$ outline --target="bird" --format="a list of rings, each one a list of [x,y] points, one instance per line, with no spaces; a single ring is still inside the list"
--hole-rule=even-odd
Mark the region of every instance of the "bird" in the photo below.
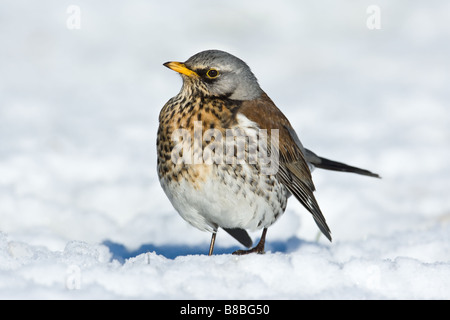
[[[310,212],[321,233],[331,242],[331,231],[314,195],[315,188],[311,172],[315,168],[354,173],[370,177],[381,178],[377,173],[321,157],[304,147],[288,119],[262,89],[250,68],[243,60],[225,51],[213,49],[199,52],[183,62],[174,61],[166,62],[164,66],[180,74],[182,78],[182,86],[180,92],[169,100],[160,111],[157,135],[157,168],[160,184],[171,203],[181,217],[194,227],[212,233],[208,255],[212,255],[218,230],[223,229],[248,249],[232,252],[237,255],[264,252],[267,229],[280,218],[286,209],[288,199],[292,196]],[[259,241],[255,247],[247,231],[259,230],[263,230]]]

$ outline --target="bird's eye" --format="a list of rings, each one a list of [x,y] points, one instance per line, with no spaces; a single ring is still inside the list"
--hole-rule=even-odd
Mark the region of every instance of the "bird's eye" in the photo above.
[[[219,75],[219,74],[218,70],[214,69],[209,69],[206,74],[208,78],[213,79],[218,77]]]

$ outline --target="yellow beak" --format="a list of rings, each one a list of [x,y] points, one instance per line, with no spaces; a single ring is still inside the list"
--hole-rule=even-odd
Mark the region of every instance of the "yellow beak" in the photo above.
[[[198,76],[197,73],[187,68],[184,63],[179,62],[175,62],[171,61],[173,62],[167,62],[163,64],[165,66],[181,74],[183,74],[190,77],[194,76]]]

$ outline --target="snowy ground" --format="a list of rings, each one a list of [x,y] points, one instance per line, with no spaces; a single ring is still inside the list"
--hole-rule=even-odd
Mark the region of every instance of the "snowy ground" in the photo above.
[[[450,299],[450,106],[450,26],[450,5],[448,1],[319,1],[258,1],[225,1],[220,4],[203,1],[131,1],[115,3],[108,1],[6,1],[0,3],[0,282],[0,298],[114,298],[321,299]],[[211,48],[225,49],[248,62],[266,92],[291,120],[304,145],[321,155],[379,172],[383,180],[315,170],[316,196],[332,230],[334,241],[331,245],[323,237],[316,241],[317,230],[310,215],[292,198],[285,214],[268,232],[267,255],[231,256],[238,244],[224,232],[218,234],[216,256],[206,257],[210,236],[191,227],[178,216],[163,193],[156,176],[155,141],[159,109],[180,89],[181,79],[161,64],[169,60],[184,60],[196,52]],[[381,9],[381,30],[369,30],[366,25],[368,6],[374,4]],[[78,5],[81,11],[81,29],[67,29],[68,5]],[[260,233],[251,233],[256,242]]]

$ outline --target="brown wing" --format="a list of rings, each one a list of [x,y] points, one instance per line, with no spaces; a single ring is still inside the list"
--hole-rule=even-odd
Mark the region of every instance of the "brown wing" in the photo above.
[[[243,102],[241,108],[237,111],[244,115],[249,119],[259,124],[261,129],[267,129],[269,136],[271,129],[279,129],[279,168],[277,177],[295,197],[299,201],[303,204],[308,211],[312,214],[315,221],[322,233],[331,241],[331,233],[317,202],[313,194],[315,189],[309,168],[301,149],[292,136],[290,132],[294,131],[288,120],[264,92],[259,99]]]

